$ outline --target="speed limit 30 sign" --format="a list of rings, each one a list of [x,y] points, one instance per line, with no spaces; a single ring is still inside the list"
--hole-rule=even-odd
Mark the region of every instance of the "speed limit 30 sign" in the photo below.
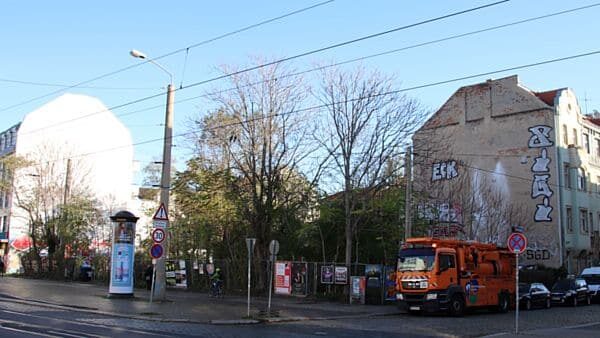
[[[155,243],[162,243],[164,240],[166,236],[165,235],[165,231],[161,228],[155,228],[152,233],[152,238]]]

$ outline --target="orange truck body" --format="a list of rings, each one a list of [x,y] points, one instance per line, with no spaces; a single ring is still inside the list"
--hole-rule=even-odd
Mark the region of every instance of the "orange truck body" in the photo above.
[[[515,291],[515,254],[506,249],[495,245],[468,241],[428,238],[411,238],[404,244],[399,253],[396,277],[397,304],[402,310],[413,312],[419,311],[434,312],[446,311],[452,315],[462,315],[467,308],[492,307],[505,312],[514,301]]]

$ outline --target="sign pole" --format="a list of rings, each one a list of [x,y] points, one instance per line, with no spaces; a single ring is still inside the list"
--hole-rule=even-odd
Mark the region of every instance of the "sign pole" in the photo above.
[[[154,261],[152,265],[153,267],[152,275],[151,286],[150,300],[150,304],[152,303],[154,291],[155,285],[156,269],[156,265],[155,267]]]
[[[273,281],[274,267],[274,263],[276,259],[276,255],[272,253],[271,257],[270,268],[269,287],[268,302],[268,309],[267,314],[270,318],[271,308],[272,286]]]
[[[516,262],[516,301],[515,322],[515,334],[518,334],[519,313],[519,254],[518,250],[515,250]]]
[[[247,287],[247,317],[250,317],[250,308],[251,286],[251,261],[253,250],[256,240],[255,238],[246,238],[246,242],[248,253],[248,272],[247,276],[248,280]]]

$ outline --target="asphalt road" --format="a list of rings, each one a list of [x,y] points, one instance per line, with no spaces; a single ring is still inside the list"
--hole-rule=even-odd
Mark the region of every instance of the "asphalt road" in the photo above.
[[[127,318],[77,309],[59,308],[35,301],[17,302],[13,299],[0,293],[0,337],[257,337],[435,337],[449,337],[514,336],[514,312],[500,314],[483,311],[456,318],[439,315],[391,315],[375,317],[365,317],[341,318],[330,320],[317,320],[249,325],[215,325],[185,322],[169,322]],[[596,304],[591,306],[567,307],[556,307],[548,310],[542,309],[521,312],[519,324],[521,334],[538,337],[593,337],[600,336],[600,305]]]

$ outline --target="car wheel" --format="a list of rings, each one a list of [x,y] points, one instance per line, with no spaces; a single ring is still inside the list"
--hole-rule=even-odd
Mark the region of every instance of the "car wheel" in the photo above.
[[[548,309],[551,307],[551,300],[548,298],[547,297],[545,304],[545,308]]]
[[[573,300],[572,303],[573,307],[577,307],[578,303],[577,296],[573,296]]]
[[[531,300],[527,299],[525,305],[525,309],[527,310],[531,310],[532,304],[531,305]]]
[[[503,293],[499,295],[498,306],[498,312],[504,313],[508,312],[509,308],[509,299],[508,295]]]
[[[464,314],[465,306],[464,298],[459,295],[454,295],[451,299],[451,301],[449,305],[449,312],[451,316],[457,316],[455,317],[461,316]]]

